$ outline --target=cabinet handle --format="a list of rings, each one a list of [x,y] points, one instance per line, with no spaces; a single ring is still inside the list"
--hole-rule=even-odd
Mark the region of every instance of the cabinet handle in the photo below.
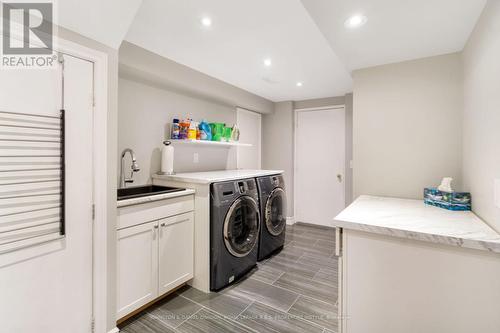
[[[161,227],[165,227],[166,225],[166,223],[161,223]]]

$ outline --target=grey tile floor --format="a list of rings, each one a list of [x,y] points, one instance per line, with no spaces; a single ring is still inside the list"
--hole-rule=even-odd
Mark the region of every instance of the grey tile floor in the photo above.
[[[244,279],[220,292],[207,294],[190,287],[184,288],[121,325],[121,333],[162,333],[175,332],[198,333],[252,332],[257,333],[293,333],[297,332],[310,333],[328,333],[337,332],[337,260],[334,256],[334,229],[320,227],[298,223],[292,226],[287,226],[285,247],[280,253],[262,262]]]

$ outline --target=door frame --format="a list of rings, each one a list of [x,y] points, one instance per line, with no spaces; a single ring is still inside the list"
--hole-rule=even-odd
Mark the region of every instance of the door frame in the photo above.
[[[294,216],[290,218],[287,218],[287,224],[294,225],[296,221],[297,211],[297,194],[298,190],[296,185],[298,177],[296,172],[297,162],[297,154],[298,156],[297,147],[298,119],[299,112],[321,111],[339,109],[343,109],[345,114],[345,104],[337,104],[333,105],[318,107],[304,108],[294,109],[294,114],[293,119],[294,123],[293,127],[294,129],[293,134],[293,212]],[[343,184],[344,200],[345,198],[346,191],[345,178],[345,151],[344,153],[344,162],[343,173],[344,179]]]
[[[110,235],[108,235],[107,218],[109,213],[108,206],[108,192],[107,183],[108,157],[109,153],[107,149],[108,139],[108,55],[104,53],[57,36],[57,51],[62,53],[94,63],[93,82],[94,89],[93,130],[93,207],[89,207],[94,211],[93,229],[92,262],[93,267],[92,280],[92,313],[95,332],[107,332],[107,320],[109,316],[113,316],[114,312],[108,313],[108,293],[107,282],[110,268],[107,263],[108,251]]]
[[[88,318],[92,321],[95,333],[107,333],[107,322],[109,316],[115,316],[114,306],[115,302],[110,302],[113,306],[112,313],[108,312],[108,278],[114,274],[109,274],[108,255],[109,239],[116,239],[116,230],[115,224],[111,224],[115,232],[112,236],[108,232],[108,216],[111,212],[108,208],[108,190],[107,183],[108,157],[110,153],[107,148],[108,138],[108,55],[104,52],[85,46],[61,37],[57,28],[54,37],[55,42],[54,51],[93,63],[93,131],[92,136],[93,142],[92,146],[93,152],[93,206],[88,208],[93,210],[92,230],[92,273],[92,318]],[[61,238],[26,249],[25,255],[31,257],[50,253],[64,248],[64,238]],[[11,33],[11,37],[23,41],[23,33],[15,29]],[[35,45],[44,47],[44,45],[36,41],[30,41]],[[110,332],[119,332],[115,326]],[[111,294],[116,296],[116,292]],[[117,319],[113,317],[113,322]]]

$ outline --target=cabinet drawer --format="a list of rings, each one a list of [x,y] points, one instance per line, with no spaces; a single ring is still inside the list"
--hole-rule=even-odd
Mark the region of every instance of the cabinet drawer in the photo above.
[[[172,216],[192,211],[194,210],[194,196],[192,195],[179,197],[147,203],[123,207],[118,209],[117,228],[121,229],[132,226],[137,225],[150,221],[158,220]]]

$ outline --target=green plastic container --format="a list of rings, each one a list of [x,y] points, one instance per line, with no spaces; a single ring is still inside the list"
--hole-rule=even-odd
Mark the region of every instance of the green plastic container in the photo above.
[[[224,130],[225,124],[223,123],[210,123],[210,125],[212,133],[212,141],[221,141],[222,138],[224,134]]]
[[[232,132],[232,128],[230,127],[225,126],[224,129],[223,139],[225,142],[229,142],[231,139]]]

